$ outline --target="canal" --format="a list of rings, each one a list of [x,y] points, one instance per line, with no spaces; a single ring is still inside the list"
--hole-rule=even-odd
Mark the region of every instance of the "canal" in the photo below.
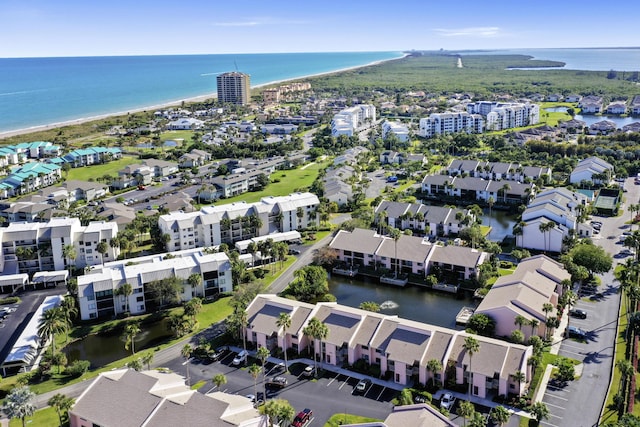
[[[338,303],[356,308],[363,302],[372,301],[390,308],[381,309],[380,313],[390,315],[398,315],[399,317],[449,328],[455,328],[455,318],[462,307],[467,306],[475,308],[478,304],[468,296],[463,297],[442,292],[433,291],[414,286],[398,287],[391,285],[380,284],[372,279],[359,280],[333,275],[329,279],[329,291],[336,296]]]

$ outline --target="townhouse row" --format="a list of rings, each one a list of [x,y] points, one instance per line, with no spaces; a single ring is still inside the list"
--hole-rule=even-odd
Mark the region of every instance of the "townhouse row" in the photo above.
[[[260,347],[290,349],[298,353],[308,351],[315,354],[323,363],[336,366],[351,365],[361,360],[379,367],[382,376],[399,384],[408,385],[418,383],[425,384],[431,379],[443,386],[450,380],[458,384],[472,384],[471,390],[474,396],[489,398],[501,395],[522,395],[532,376],[527,362],[532,353],[532,347],[513,344],[498,340],[382,314],[353,308],[335,303],[319,303],[314,305],[266,294],[257,296],[246,309],[248,322],[245,331],[246,339]],[[313,317],[325,324],[328,330],[326,338],[318,340],[304,333],[305,329]],[[472,336],[479,342],[479,350],[471,356],[464,348],[465,338]],[[281,312],[291,317],[291,325],[285,329],[277,324]],[[443,369],[435,372],[426,369],[431,360],[439,361]],[[520,383],[512,378],[516,372],[523,372],[526,378]]]
[[[433,197],[437,197],[442,195],[470,202],[479,201],[487,203],[492,199],[494,203],[513,204],[526,204],[535,194],[536,187],[534,183],[522,183],[517,181],[484,179],[479,177],[470,177],[442,175],[426,175],[422,182],[422,192],[428,196]]]
[[[436,206],[430,206],[419,203],[396,202],[383,200],[374,210],[374,221],[376,225],[380,225],[397,228],[401,230],[409,229],[419,231],[429,236],[442,236],[457,235],[465,228],[474,223],[475,217],[470,210]]]
[[[376,108],[372,105],[363,104],[344,109],[334,115],[331,125],[332,136],[336,137],[341,135],[354,136],[356,132],[363,129],[368,125],[374,124],[376,120]]]
[[[329,247],[335,250],[338,260],[354,267],[361,266],[415,274],[424,277],[432,273],[435,266],[441,274],[448,274],[452,280],[474,279],[478,276],[480,265],[489,259],[489,253],[466,247],[452,245],[444,246],[430,243],[427,239],[402,234],[397,241],[390,237],[381,235],[372,230],[355,228],[352,232],[340,230],[330,242]]]

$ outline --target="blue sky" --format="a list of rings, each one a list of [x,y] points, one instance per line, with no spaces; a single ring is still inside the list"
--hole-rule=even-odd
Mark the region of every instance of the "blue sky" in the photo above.
[[[640,46],[640,36],[637,31],[640,2],[636,0],[621,0],[616,3],[592,5],[582,2],[540,0],[536,1],[398,0],[343,1],[239,0],[127,0],[0,0],[0,57],[247,53],[293,52],[438,50],[518,48]]]

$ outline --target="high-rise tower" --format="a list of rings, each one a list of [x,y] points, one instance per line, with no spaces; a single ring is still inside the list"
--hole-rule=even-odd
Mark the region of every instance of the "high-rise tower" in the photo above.
[[[248,105],[250,102],[250,75],[239,72],[227,72],[217,76],[217,92],[218,100],[222,102],[232,103],[240,105]]]

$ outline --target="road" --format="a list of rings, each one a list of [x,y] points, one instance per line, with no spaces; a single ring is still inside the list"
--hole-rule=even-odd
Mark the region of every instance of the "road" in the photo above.
[[[570,324],[579,327],[587,332],[587,339],[583,342],[572,339],[564,339],[559,350],[560,355],[583,361],[583,372],[579,380],[563,384],[549,383],[543,399],[551,414],[550,420],[542,421],[541,425],[557,427],[597,426],[605,402],[614,362],[614,347],[617,340],[616,331],[621,295],[618,291],[619,285],[613,277],[613,271],[600,275],[601,283],[597,290],[582,293],[581,297],[574,307],[587,311],[588,315],[587,319],[570,318]],[[623,213],[619,216],[611,218],[594,216],[593,220],[601,221],[603,225],[600,234],[593,239],[594,243],[602,247],[609,253],[614,255],[624,248],[617,243],[621,234],[629,229],[629,225],[625,224],[630,218],[626,208],[630,203],[637,203],[640,198],[640,186],[633,185],[633,179],[628,179],[624,186],[629,190],[625,195],[626,200],[621,209]],[[614,264],[624,262],[624,258],[614,258]],[[603,297],[593,298],[597,293],[601,293]]]

